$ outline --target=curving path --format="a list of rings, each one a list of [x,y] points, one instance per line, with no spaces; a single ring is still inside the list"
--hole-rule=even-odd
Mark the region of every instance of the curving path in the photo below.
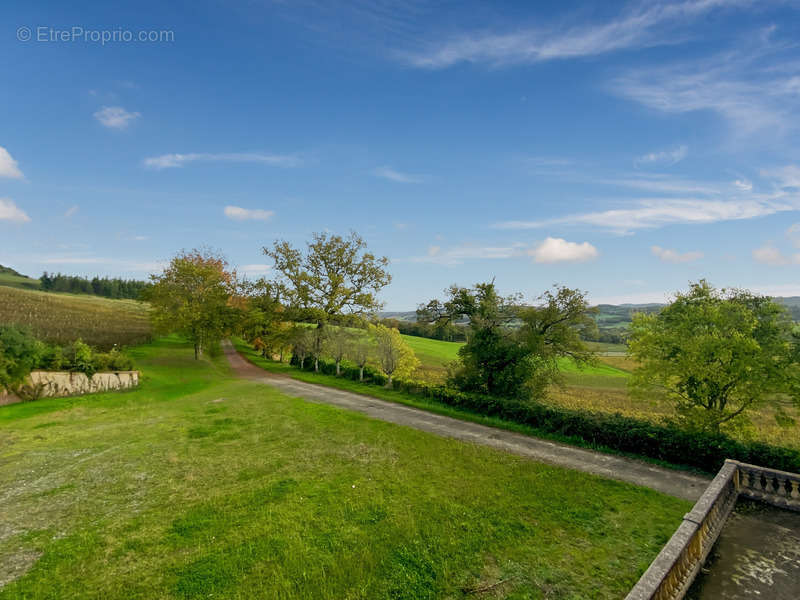
[[[292,379],[286,376],[269,373],[246,360],[226,341],[223,345],[226,356],[235,373],[242,378],[270,385],[291,396],[314,402],[333,405],[365,414],[372,418],[410,427],[438,435],[492,447],[538,461],[644,486],[666,494],[696,502],[711,480],[685,472],[665,468],[629,458],[611,455],[540,439],[509,431],[453,418],[355,393]]]

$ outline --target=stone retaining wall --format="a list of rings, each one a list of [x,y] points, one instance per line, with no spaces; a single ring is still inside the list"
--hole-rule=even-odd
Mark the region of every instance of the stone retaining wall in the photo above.
[[[33,371],[29,377],[29,383],[31,387],[40,390],[40,397],[58,397],[93,393],[133,388],[139,385],[139,371],[96,372],[91,379],[83,373],[43,371]],[[0,405],[14,402],[20,400],[13,395],[0,390]]]

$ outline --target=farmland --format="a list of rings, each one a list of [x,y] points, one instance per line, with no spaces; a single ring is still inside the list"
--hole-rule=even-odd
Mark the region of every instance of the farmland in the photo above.
[[[631,372],[636,366],[636,362],[620,353],[624,346],[613,344],[588,343],[597,354],[595,364],[580,369],[567,359],[558,361],[565,378],[565,388],[553,387],[550,392],[549,402],[568,408],[620,414],[659,422],[674,416],[674,409],[669,403],[655,398],[646,399],[632,398],[628,391],[628,380]],[[800,431],[796,425],[800,418],[800,410],[788,401],[777,409],[766,407],[751,414],[750,423],[743,423],[736,432],[737,436],[800,449]],[[421,364],[414,376],[430,382],[441,383],[446,377],[445,363],[456,360],[460,343],[435,340],[404,335],[405,341],[413,348]]]
[[[223,361],[193,361],[190,346],[172,338],[130,351],[144,372],[144,385],[135,391],[13,405],[0,409],[0,422],[7,435],[0,450],[0,481],[4,494],[4,527],[0,552],[0,598],[198,598],[202,597],[339,598],[477,598],[470,590],[496,584],[505,598],[619,598],[626,592],[678,524],[689,503],[629,485],[535,463],[488,449],[369,419],[359,414],[289,398],[268,387],[233,379]]]
[[[112,300],[90,296],[38,292],[0,285],[0,324],[15,324],[31,328],[35,335],[48,342],[66,344],[80,338],[88,344],[103,349],[108,349],[116,344],[122,346],[141,343],[150,339],[151,329],[147,305],[131,300]]]

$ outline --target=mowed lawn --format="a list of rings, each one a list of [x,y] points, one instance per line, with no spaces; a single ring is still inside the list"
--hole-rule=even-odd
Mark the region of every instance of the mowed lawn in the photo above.
[[[352,412],[290,398],[263,385],[233,379],[223,360],[194,362],[188,346],[173,339],[133,350],[145,378],[139,390],[0,407],[0,584],[0,598],[365,598],[622,598],[677,526],[689,503],[638,487],[535,463],[488,449],[373,420]]]

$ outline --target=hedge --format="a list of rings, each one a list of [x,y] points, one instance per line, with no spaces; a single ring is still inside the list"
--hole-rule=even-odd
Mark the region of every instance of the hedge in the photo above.
[[[717,472],[727,458],[771,468],[800,473],[800,451],[759,442],[740,441],[721,433],[690,432],[673,424],[657,424],[627,416],[564,408],[533,402],[524,402],[459,391],[445,386],[395,379],[392,383],[392,389],[481,415],[495,417],[558,435],[579,438],[591,444],[629,453],[641,455],[671,463],[691,466],[710,473]],[[387,378],[381,373],[366,367],[364,384],[386,386]],[[342,376],[355,381],[359,381],[359,369],[343,363],[340,368]],[[319,360],[320,373],[335,376],[335,364],[327,360]],[[313,360],[307,360],[305,370],[314,370]],[[299,366],[293,357],[292,364]]]

